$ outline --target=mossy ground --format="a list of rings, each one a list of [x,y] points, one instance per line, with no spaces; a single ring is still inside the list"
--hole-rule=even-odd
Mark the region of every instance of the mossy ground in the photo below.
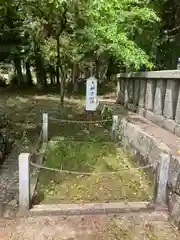
[[[72,123],[62,123],[58,122],[50,124],[51,129],[56,126],[56,137],[51,138],[46,151],[44,165],[55,169],[82,172],[82,174],[77,174],[59,173],[42,170],[40,176],[39,188],[42,193],[43,191],[43,203],[57,203],[64,202],[68,203],[81,202],[104,202],[125,200],[132,201],[150,200],[153,191],[149,180],[145,173],[140,170],[133,170],[132,167],[136,167],[130,155],[123,150],[119,143],[113,142],[110,137],[111,123],[94,123],[90,124]],[[72,113],[69,108],[64,108],[63,119],[67,118],[73,120],[98,120],[102,119],[99,113],[89,114],[84,111],[82,107],[80,107],[76,114]],[[89,175],[83,174],[83,172],[92,173]],[[108,174],[101,175],[100,172],[104,172]],[[110,174],[110,172],[115,172],[115,174]]]

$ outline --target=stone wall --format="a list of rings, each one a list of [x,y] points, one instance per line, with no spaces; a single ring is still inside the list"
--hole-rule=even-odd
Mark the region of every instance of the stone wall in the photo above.
[[[180,70],[169,70],[165,71],[153,71],[149,72],[129,73],[122,73],[117,75],[117,82],[118,80],[117,89],[117,102],[122,104],[129,109],[154,122],[164,128],[174,133],[178,136],[180,136]]]
[[[151,164],[163,161],[161,156],[165,153],[169,161],[168,168],[167,188],[164,196],[171,218],[176,224],[176,225],[180,226],[180,157],[172,155],[171,150],[167,145],[163,143],[159,140],[145,132],[141,128],[131,121],[133,118],[137,120],[137,115],[132,113],[131,118],[127,117],[120,117],[119,125],[120,127],[118,133],[119,139],[121,139],[123,145],[125,144],[128,148],[132,149],[134,153],[143,157],[144,161],[144,165]],[[154,168],[154,173],[153,180],[156,181],[156,189],[158,182],[157,178],[159,177],[159,173],[156,168],[156,164],[152,167]],[[157,195],[155,195],[153,200],[157,201]]]

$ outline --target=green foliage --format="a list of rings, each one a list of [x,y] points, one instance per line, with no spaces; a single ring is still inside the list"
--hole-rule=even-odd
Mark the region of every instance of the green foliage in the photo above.
[[[143,64],[151,68],[152,64],[145,50],[135,42],[135,37],[138,32],[139,38],[143,36],[144,29],[152,31],[153,28],[158,20],[159,20],[154,11],[148,7],[148,1],[139,1],[133,0],[129,1],[125,0],[118,1],[114,0],[110,1],[109,0],[97,1],[91,0],[87,2],[83,0],[79,1],[60,1],[56,0],[48,1],[36,0],[33,4],[30,0],[27,1],[31,8],[32,13],[40,24],[39,29],[43,28],[44,34],[44,40],[41,48],[46,60],[54,63],[57,56],[56,51],[56,45],[55,38],[57,34],[60,34],[60,57],[62,60],[62,64],[66,63],[70,64],[73,62],[80,63],[83,61],[87,60],[87,56],[91,53],[91,60],[95,59],[105,53],[116,58],[115,59],[119,62],[123,63],[128,67],[133,67],[137,69]],[[39,36],[37,29],[36,34]]]
[[[157,44],[156,55],[156,63],[157,69],[176,69],[177,65],[177,59],[180,55],[180,44],[179,46],[180,39],[179,35],[180,31],[179,25],[180,7],[180,1],[176,0],[169,1],[165,0],[156,0],[151,2],[153,7],[158,13],[162,21],[160,23],[158,27],[156,36],[155,36],[154,40]]]
[[[153,38],[158,33],[159,19],[155,11],[152,1],[146,0],[87,0],[41,0],[5,1],[1,0],[0,5],[1,18],[0,25],[1,31],[0,39],[2,60],[10,56],[17,55],[26,62],[27,61],[34,65],[39,55],[45,61],[45,65],[60,69],[61,79],[66,79],[67,73],[71,71],[73,65],[76,64],[81,70],[88,69],[90,74],[94,74],[97,64],[99,71],[107,71],[110,59],[116,65],[123,65],[127,69],[138,69],[143,65],[150,69],[152,69],[156,51],[158,40]]]
[[[158,17],[156,15],[153,10],[147,7],[146,1],[127,1],[105,0],[103,1],[92,1],[90,17],[91,21],[86,31],[92,42],[93,40],[99,45],[98,47],[100,51],[98,52],[108,51],[108,53],[113,55],[117,60],[122,62],[128,67],[133,67],[137,70],[141,64],[145,64],[146,66],[151,67],[152,66],[148,56],[145,51],[138,46],[134,40],[135,35],[139,32],[139,36],[140,38],[145,27],[146,29],[150,28],[158,21]]]
[[[22,42],[22,31],[21,26],[22,22],[21,15],[17,14],[18,8],[18,6],[16,2],[12,1],[1,1],[0,6],[1,21],[0,22],[0,60],[4,60],[4,58],[11,57],[20,54]]]

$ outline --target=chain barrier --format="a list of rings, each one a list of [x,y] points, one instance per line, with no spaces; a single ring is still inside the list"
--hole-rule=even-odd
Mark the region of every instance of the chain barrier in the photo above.
[[[98,140],[100,141],[95,140],[97,141],[92,141],[87,139],[87,140],[85,139],[84,141],[72,139],[58,139],[56,140],[50,140],[54,143],[61,143],[59,142],[64,143],[70,143],[70,144],[72,143],[77,144],[75,143],[79,144],[88,143],[92,143],[96,144],[95,143],[99,144],[99,143],[103,144],[107,144],[111,145],[116,143],[117,142],[109,141],[104,141]]]
[[[62,167],[58,169],[59,168],[52,168],[44,165],[40,163],[36,160],[34,161],[32,157],[29,164],[32,168],[32,169],[49,171],[48,174],[51,172],[53,173],[62,174],[66,174],[78,176],[85,176],[104,177],[108,176],[113,179],[117,176],[124,173],[128,175],[129,176],[128,174],[137,174],[141,173],[141,170],[150,169],[153,171],[157,168],[159,161],[156,162],[152,164],[149,164],[145,166],[132,167],[128,167],[127,165],[121,168],[117,169],[117,171],[97,172],[98,171],[90,172],[84,172],[72,170],[67,170]],[[117,127],[117,123],[118,119],[116,118],[100,120],[90,121],[73,120],[63,119],[59,119],[52,117],[48,117],[48,120],[53,121],[60,123],[65,123],[86,124],[106,123],[109,122],[113,123],[112,130],[111,128],[112,134],[116,131]],[[72,139],[66,139],[66,138],[62,136],[61,138],[54,141],[55,140],[51,140],[56,143],[56,142],[69,143],[73,142],[82,144],[87,141],[80,141]],[[105,141],[89,141],[87,142],[94,143],[102,143],[115,144],[117,140],[113,138],[114,136],[110,136],[114,139],[113,140],[104,142]],[[37,148],[41,142],[43,133],[43,129],[42,127],[38,138],[37,141],[36,150]],[[149,199],[152,199],[151,195],[148,194]],[[126,180],[129,181],[131,180]]]
[[[38,164],[31,162],[30,161],[30,165],[36,168],[41,169],[47,170],[50,171],[59,173],[63,173],[77,175],[85,175],[89,176],[96,175],[115,175],[121,173],[123,171],[128,171],[135,170],[133,171],[137,170],[146,169],[152,167],[156,167],[157,165],[157,163],[151,164],[145,166],[141,166],[136,168],[122,168],[115,172],[82,172],[67,170],[58,169],[54,168],[47,167],[43,165]]]
[[[64,120],[53,118],[54,117],[49,117],[49,120],[56,121],[62,123],[72,123],[87,124],[91,124],[95,123],[93,124],[99,123],[103,123],[110,122],[114,121],[112,119],[98,120],[91,121],[87,120],[87,121],[78,120],[74,120],[62,119]]]
[[[158,162],[144,166],[141,166],[133,168],[122,168],[117,171],[113,172],[80,172],[76,171],[59,169],[47,167],[43,165],[38,164],[31,161],[30,164],[33,167],[38,169],[42,169],[50,171],[59,173],[63,173],[77,175],[90,175],[88,176],[95,175],[113,175],[121,173],[122,171],[125,172],[129,172],[127,171],[146,169],[152,167],[156,168],[158,163]],[[113,119],[98,120],[92,121],[71,120],[65,119],[59,119],[52,117],[51,117],[47,119],[55,121],[62,123],[78,123],[83,124],[90,123],[88,124],[95,123],[114,122]],[[40,142],[42,137],[43,130],[42,128],[37,141],[37,146],[38,146]],[[65,142],[65,143],[70,141],[73,142],[73,141],[73,139],[60,139],[60,141]],[[74,141],[74,142],[83,143],[85,142],[83,141]],[[113,143],[113,141],[108,141],[106,142],[102,142],[105,143]],[[98,143],[95,141],[88,141],[90,142]],[[53,142],[59,142],[59,140],[55,141]]]

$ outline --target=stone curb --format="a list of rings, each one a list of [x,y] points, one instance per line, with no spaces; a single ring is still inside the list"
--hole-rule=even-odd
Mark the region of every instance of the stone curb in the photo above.
[[[133,116],[129,117],[124,117],[120,119],[121,131],[121,135],[130,146],[138,152],[139,152],[142,157],[147,160],[146,164],[152,164],[158,161],[160,154],[165,153],[169,155],[170,161],[169,170],[168,183],[168,187],[171,189],[167,193],[167,202],[168,206],[164,208],[168,208],[170,216],[176,224],[180,224],[180,167],[180,163],[179,158],[172,155],[171,150],[166,144],[143,131],[141,128],[134,123],[132,123]],[[160,210],[164,211],[163,208],[157,206],[156,210]]]
[[[98,203],[90,204],[92,203],[86,204],[55,204],[51,205],[49,204],[39,205],[35,206],[30,210],[29,215],[33,216],[56,215],[88,215],[109,214],[122,214],[140,212],[151,212],[155,210],[155,206],[154,205],[149,203],[150,202],[129,202],[127,203],[123,202],[119,202],[117,203]]]

